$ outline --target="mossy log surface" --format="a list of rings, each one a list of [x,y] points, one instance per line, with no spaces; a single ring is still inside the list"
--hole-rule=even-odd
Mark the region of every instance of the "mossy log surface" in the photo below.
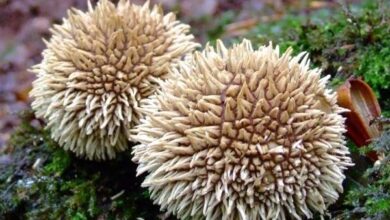
[[[94,162],[76,158],[72,153],[66,152],[50,139],[49,133],[43,129],[40,122],[35,119],[31,111],[22,112],[23,122],[13,135],[11,139],[10,147],[6,152],[2,153],[4,160],[0,167],[0,219],[135,219],[139,218],[148,219],[155,219],[159,216],[164,217],[163,213],[159,212],[159,207],[152,204],[147,191],[140,186],[143,177],[136,177],[136,166],[131,160],[130,152],[126,152],[119,156],[116,160],[100,162]],[[6,153],[10,153],[10,158],[5,159]]]

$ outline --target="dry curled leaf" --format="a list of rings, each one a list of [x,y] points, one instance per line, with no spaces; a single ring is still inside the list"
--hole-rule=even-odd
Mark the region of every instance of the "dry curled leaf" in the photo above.
[[[381,110],[377,99],[373,91],[369,85],[360,79],[350,78],[338,89],[338,104],[343,107],[351,111],[344,113],[346,117],[347,134],[356,145],[360,147],[369,144],[372,140],[380,135],[381,129],[378,123],[370,123],[381,115]],[[367,155],[372,159],[376,160],[377,156],[374,152],[371,152]]]

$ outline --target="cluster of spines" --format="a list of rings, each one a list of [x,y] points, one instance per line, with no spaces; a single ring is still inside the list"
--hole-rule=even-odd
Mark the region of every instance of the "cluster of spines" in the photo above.
[[[86,13],[75,9],[69,11],[68,18],[63,20],[63,24],[54,26],[52,30],[53,36],[47,43],[47,49],[43,52],[44,60],[32,70],[38,74],[38,78],[34,83],[34,88],[31,94],[35,99],[32,105],[38,116],[46,119],[53,138],[59,142],[65,149],[73,151],[79,156],[97,160],[114,158],[117,152],[125,150],[128,146],[129,130],[138,123],[142,116],[138,109],[140,101],[155,92],[158,87],[157,82],[159,78],[165,79],[169,71],[183,56],[192,51],[199,45],[193,41],[193,35],[186,35],[189,31],[189,26],[176,21],[174,14],[170,13],[164,15],[160,7],[155,5],[151,10],[147,1],[143,6],[135,5],[126,0],[120,0],[117,6],[106,0],[101,0],[94,9],[89,3],[89,9]]]
[[[154,97],[145,101],[145,109],[150,109],[150,114],[136,130],[135,138],[142,143],[134,148],[134,160],[139,163],[138,173],[149,172],[143,184],[151,190],[153,199],[166,208],[180,217],[203,216],[207,219],[215,219],[221,217],[232,219],[285,218],[287,214],[299,220],[302,216],[311,217],[314,210],[323,213],[327,206],[335,201],[342,189],[341,182],[345,178],[341,171],[351,164],[342,134],[345,130],[343,126],[344,119],[338,114],[345,110],[336,105],[335,94],[325,88],[327,78],[320,79],[319,69],[310,70],[307,56],[303,53],[293,58],[290,50],[280,56],[278,48],[274,49],[271,45],[254,51],[247,40],[242,43],[228,50],[221,42],[217,42],[217,51],[208,46],[203,53],[195,52],[192,61],[179,64],[180,68],[174,70],[172,78],[163,83],[161,92]]]

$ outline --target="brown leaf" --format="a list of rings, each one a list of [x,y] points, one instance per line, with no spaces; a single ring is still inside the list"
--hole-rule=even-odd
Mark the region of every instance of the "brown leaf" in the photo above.
[[[371,124],[370,122],[381,115],[381,110],[377,99],[373,91],[369,85],[360,79],[355,79],[351,78],[344,83],[337,91],[338,95],[338,103],[341,107],[346,108],[351,111],[345,114],[347,118],[346,122],[347,130],[347,134],[352,140],[356,145],[360,147],[368,144],[375,138],[379,136],[381,132],[381,128],[376,124]],[[377,156],[371,153],[369,158],[376,160]]]

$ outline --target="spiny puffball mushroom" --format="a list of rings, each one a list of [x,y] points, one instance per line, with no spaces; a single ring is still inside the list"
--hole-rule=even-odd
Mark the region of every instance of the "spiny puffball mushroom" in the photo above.
[[[147,115],[134,130],[134,139],[141,142],[133,148],[133,160],[139,164],[137,170],[137,174],[147,173],[142,185],[149,188],[152,199],[164,209],[183,219],[225,219],[229,220],[282,219],[293,219],[312,218],[315,211],[324,214],[328,205],[334,203],[338,197],[338,192],[342,192],[343,170],[352,165],[343,135],[345,131],[343,117],[339,114],[346,110],[336,105],[336,94],[325,86],[329,77],[321,78],[319,69],[310,69],[307,53],[291,56],[291,49],[280,55],[278,47],[268,46],[253,50],[250,41],[245,41],[228,49],[218,40],[216,50],[208,45],[203,52],[196,52],[189,61],[180,63],[178,68],[173,69],[170,79],[161,83],[161,91],[140,103],[143,108],[148,111]]]
[[[155,5],[151,10],[147,1],[143,6],[135,5],[126,0],[122,0],[116,5],[106,0],[101,0],[94,9],[90,3],[87,13],[73,8],[68,13],[68,18],[63,20],[63,24],[54,26],[50,41],[46,42],[47,48],[43,53],[43,62],[33,67],[33,72],[37,73],[38,77],[33,84],[31,95],[33,99],[32,108],[36,111],[36,115],[45,119],[53,137],[64,149],[73,151],[78,156],[93,160],[102,160],[115,158],[117,152],[123,151],[128,147],[129,130],[138,123],[141,115],[137,109],[141,100],[147,97],[155,91],[157,87],[156,79],[167,77],[168,69],[176,65],[183,56],[192,52],[199,45],[193,41],[193,36],[187,34],[190,27],[181,23],[175,19],[175,15],[171,13],[164,15],[160,7]]]

